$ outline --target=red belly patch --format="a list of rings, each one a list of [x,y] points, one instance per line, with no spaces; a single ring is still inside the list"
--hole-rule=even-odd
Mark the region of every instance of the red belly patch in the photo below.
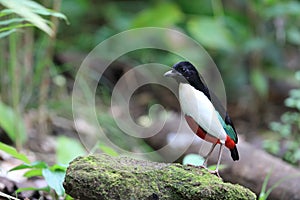
[[[218,138],[217,138],[208,134],[207,133],[206,131],[195,122],[193,118],[187,115],[185,115],[185,118],[189,126],[195,134],[204,140],[208,142],[215,143],[213,144],[218,143],[219,145],[220,141]]]

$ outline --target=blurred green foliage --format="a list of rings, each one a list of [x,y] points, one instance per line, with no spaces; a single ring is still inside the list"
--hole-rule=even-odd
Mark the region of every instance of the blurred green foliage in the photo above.
[[[264,148],[271,153],[282,157],[286,161],[294,165],[298,165],[300,161],[300,149],[299,147],[300,141],[300,89],[291,89],[289,97],[285,100],[284,105],[294,110],[288,111],[281,115],[281,122],[270,122],[270,129],[279,134],[273,139],[268,139],[264,141]],[[295,75],[300,87],[300,70]]]
[[[252,98],[251,108],[255,109],[255,99],[266,101],[270,92],[270,80],[281,81],[291,77],[294,71],[299,70],[297,59],[300,49],[300,2],[293,0],[280,1],[276,0],[251,1],[239,0],[228,1],[214,0],[193,0],[189,1],[177,0],[160,2],[156,0],[142,1],[100,1],[74,0],[40,1],[24,0],[21,4],[16,0],[7,1],[0,0],[3,8],[0,12],[0,110],[0,125],[15,143],[22,143],[26,138],[22,116],[30,109],[35,108],[40,111],[38,118],[41,124],[45,124],[45,110],[71,117],[71,100],[68,90],[68,84],[65,74],[73,79],[77,72],[75,67],[57,66],[53,60],[54,55],[73,51],[88,52],[101,42],[114,34],[133,28],[152,26],[170,28],[180,31],[190,36],[204,46],[218,66],[224,80],[229,97],[237,101],[242,97]],[[144,142],[134,139],[124,139],[125,134],[115,128],[116,124],[110,115],[101,115],[99,120],[103,125],[105,129],[112,133],[109,137],[118,145],[127,150],[136,145],[145,151],[153,151]],[[136,63],[158,62],[172,65],[175,57],[171,53],[148,49],[129,53],[127,57],[122,57],[125,62]],[[287,138],[291,131],[287,124],[295,119],[290,116],[285,116],[281,125],[271,125]],[[296,92],[291,93],[291,99],[286,101],[286,105],[298,105],[295,99]],[[110,100],[110,92],[102,90],[100,99]],[[101,144],[98,148],[111,153],[116,153]],[[27,27],[37,27],[49,35],[45,34]],[[67,21],[58,26],[58,18]],[[22,124],[13,126],[11,120]],[[21,127],[22,131],[16,131],[15,127]],[[44,129],[40,127],[41,134]]]
[[[0,0],[0,4],[1,4],[6,8],[0,11],[0,16],[2,19],[0,22],[1,27],[0,30],[0,38],[7,36],[21,28],[26,27],[34,26],[38,28],[46,33],[50,36],[52,36],[55,34],[53,30],[49,25],[49,24],[53,23],[48,19],[44,16],[54,16],[63,19],[67,22],[66,16],[61,13],[55,11],[50,9],[45,8],[44,6],[34,1],[30,0],[26,0],[20,1],[14,0],[8,1],[4,0]]]
[[[78,140],[76,139],[64,136],[59,136],[57,139],[56,158],[56,162],[62,165],[68,166],[69,163],[74,159],[79,156],[82,156],[86,154],[86,151]]]
[[[300,175],[298,174],[295,175],[295,174],[287,176],[282,178],[277,181],[267,189],[267,186],[270,178],[273,172],[273,171],[272,167],[267,174],[263,182],[260,193],[259,194],[258,200],[267,200],[271,192],[277,188],[279,186],[286,181],[294,178],[298,178]]]
[[[37,109],[40,127],[36,129],[41,134],[50,130],[44,127],[47,123],[45,115],[52,113],[58,114],[68,118],[72,118],[71,103],[68,85],[68,81],[72,83],[77,71],[76,67],[63,65],[57,66],[54,62],[53,55],[71,51],[89,52],[98,44],[113,35],[129,29],[149,26],[171,28],[185,33],[203,45],[216,63],[220,70],[230,98],[236,101],[241,97],[249,98],[251,103],[250,107],[255,109],[255,98],[265,103],[271,90],[270,80],[281,81],[287,81],[299,67],[298,57],[300,49],[300,2],[295,0],[266,0],[258,1],[234,0],[230,1],[212,0],[171,0],[162,2],[157,0],[141,1],[114,1],[60,0],[47,1],[19,0],[0,0],[1,7],[0,16],[0,126],[10,138],[19,148],[26,140],[26,131],[23,117],[31,109]],[[290,92],[290,97],[285,101],[285,105],[293,110],[282,115],[281,122],[272,122],[269,127],[278,134],[279,140],[265,140],[264,145],[267,150],[274,154],[279,155],[281,151],[281,141],[285,141],[284,159],[294,164],[299,163],[300,157],[299,143],[300,121],[300,92],[298,88]],[[17,152],[14,148],[0,142],[0,149],[26,163],[23,167],[31,170],[26,175],[27,177],[42,176],[47,180],[49,187],[45,189],[50,192],[50,187],[56,190],[57,194],[63,195],[62,181],[65,171],[65,166],[55,165],[51,167],[43,162],[31,163],[25,155]],[[118,146],[128,151],[147,152],[154,151],[142,139],[130,138],[118,128],[112,116],[108,114],[102,114],[98,116],[100,125],[109,133],[108,138]],[[139,63],[156,62],[172,65],[175,57],[171,53],[147,49],[130,53],[121,61]],[[78,141],[64,137],[58,137],[57,162],[66,164],[73,158],[78,155],[84,154],[84,150]],[[99,140],[92,152],[98,150],[113,155],[119,155],[117,151]],[[110,86],[99,91],[107,105],[110,101]],[[265,198],[268,175],[262,191]],[[66,21],[58,26],[58,18]],[[159,156],[154,155],[153,160],[161,160]],[[299,71],[295,77],[300,81]],[[32,28],[37,27],[42,32]]]
[[[67,21],[65,15],[43,6],[35,1],[29,0],[20,1],[14,0],[8,1],[0,0],[0,5],[2,5],[0,12],[0,90],[0,126],[8,135],[11,140],[20,148],[27,138],[23,117],[25,108],[30,104],[36,107],[42,106],[48,97],[48,93],[49,83],[44,81],[47,80],[49,67],[53,67],[51,48],[55,37],[56,22],[57,18],[63,19]],[[36,27],[48,34],[50,37],[44,35],[39,32],[35,33],[32,29],[22,29],[26,27]],[[32,98],[33,94],[37,92],[38,87],[39,98]],[[46,117],[40,116],[42,119]],[[44,123],[46,121],[40,120]]]
[[[192,0],[188,2],[180,0],[161,2],[153,0],[144,2],[132,1],[102,1],[100,5],[92,1],[78,0],[74,1],[66,0],[62,2],[62,10],[70,19],[72,26],[62,26],[58,34],[65,39],[60,41],[58,51],[63,51],[67,45],[68,49],[89,51],[102,41],[113,35],[131,28],[153,26],[177,29],[187,34],[196,40],[206,48],[218,66],[227,87],[227,91],[237,95],[228,95],[236,101],[239,95],[247,96],[252,95],[251,91],[244,92],[250,84],[255,94],[249,98],[258,97],[263,100],[268,98],[269,90],[269,79],[281,80],[288,77],[292,74],[290,69],[294,69],[298,66],[291,64],[292,55],[288,52],[299,53],[300,35],[299,25],[300,21],[300,2],[292,0],[283,1],[275,0],[253,1],[237,1],[225,2],[220,0],[204,1]],[[133,59],[138,62],[144,62],[154,53],[141,54]],[[85,28],[81,29],[84,23]],[[88,11],[89,15],[85,16]]]
[[[9,0],[11,1],[0,0],[0,93],[0,126],[14,143],[20,149],[27,138],[27,132],[23,118],[27,110],[34,107],[39,109],[45,106],[48,95],[48,90],[50,86],[48,79],[49,72],[53,72],[55,67],[53,63],[53,48],[57,25],[57,18],[67,20],[66,16],[56,11],[45,7],[37,2],[30,0]],[[44,162],[40,161],[31,163],[25,154],[19,153],[15,148],[0,142],[0,150],[1,150],[25,163],[10,170],[30,169],[23,175],[28,178],[39,177],[43,177],[49,186],[42,188],[37,188],[31,187],[23,188],[19,188],[16,193],[29,190],[35,190],[49,192],[55,200],[60,196],[65,196],[63,185],[62,185],[66,171],[66,166],[57,165],[49,166]],[[58,147],[58,160],[66,164],[69,160],[70,156],[67,151],[62,152]],[[71,146],[65,141],[60,138],[59,143],[61,147]],[[49,35],[46,35],[31,28],[36,27],[44,32]],[[57,9],[58,1],[55,1],[52,6]],[[40,114],[41,119],[46,119],[43,112]],[[76,147],[77,141],[72,143],[72,147]],[[46,124],[46,121],[40,120],[40,124]],[[75,152],[80,151],[78,146]],[[40,129],[40,134],[42,138],[42,130]],[[73,154],[75,149],[72,149]]]
[[[204,46],[218,66],[224,80],[230,100],[237,101],[246,97],[252,110],[257,110],[256,107],[263,106],[267,103],[271,88],[270,81],[289,82],[295,71],[299,69],[297,56],[300,52],[300,2],[295,0],[288,0],[284,1],[276,0],[251,1],[239,0],[228,1],[214,0],[192,1],[177,0],[161,2],[156,0],[144,1],[103,1],[99,4],[91,1],[79,0],[63,0],[62,5],[62,10],[69,18],[71,26],[61,25],[58,35],[64,40],[58,41],[57,52],[63,52],[66,48],[71,51],[89,51],[101,42],[113,35],[132,28],[154,26],[176,29],[190,36]],[[157,62],[172,65],[174,55],[147,49],[129,53],[127,59],[128,63],[138,63]],[[271,125],[281,134],[287,134],[288,127],[284,122],[284,126]],[[273,152],[278,152],[280,148],[275,145],[268,145],[273,148]],[[300,141],[295,141],[293,147]],[[257,113],[261,117],[264,113]],[[269,140],[264,142],[267,146]]]

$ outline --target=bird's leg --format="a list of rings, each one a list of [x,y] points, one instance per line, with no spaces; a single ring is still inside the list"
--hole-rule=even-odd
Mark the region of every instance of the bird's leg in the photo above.
[[[216,165],[216,170],[217,172],[220,164],[222,153],[222,152],[224,148],[223,144],[220,144],[220,148],[218,158],[217,167]]]
[[[219,152],[218,159],[216,167],[216,169],[210,173],[216,174],[219,178],[220,176],[218,172],[218,169],[220,164],[222,153],[224,147],[223,144],[220,144],[220,148]]]
[[[202,165],[198,166],[195,167],[199,168],[202,168],[207,169],[207,164],[208,158],[213,151],[216,145],[217,145],[215,142],[211,147],[211,148],[207,155],[204,157],[205,159]],[[194,165],[188,164],[188,166],[192,166]]]
[[[207,155],[204,157],[205,159],[203,163],[203,165],[206,169],[207,165],[207,162],[209,157],[213,151],[215,147],[217,144],[218,143],[214,143],[211,148]]]

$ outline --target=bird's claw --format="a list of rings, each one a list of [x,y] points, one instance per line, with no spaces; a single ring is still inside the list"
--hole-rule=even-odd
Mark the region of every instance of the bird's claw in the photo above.
[[[196,166],[191,164],[187,164],[187,166],[190,166],[196,168],[205,169],[210,173],[216,175],[217,177],[222,179],[220,175],[219,174],[218,170],[211,170],[206,167],[207,166],[202,165],[198,165]]]
[[[198,168],[203,169],[208,169],[206,166],[202,165],[197,165],[187,164],[187,166]]]
[[[218,170],[208,170],[210,173],[215,175],[219,178],[221,178],[221,176],[219,174]]]

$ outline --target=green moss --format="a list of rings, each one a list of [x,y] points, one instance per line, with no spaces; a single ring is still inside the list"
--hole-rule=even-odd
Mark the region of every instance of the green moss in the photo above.
[[[241,186],[228,183],[224,183],[221,179],[211,174],[207,170],[189,166],[185,166],[178,164],[168,164],[137,160],[125,157],[112,157],[102,154],[100,155],[92,155],[75,159],[68,168],[64,185],[67,193],[77,199],[158,199],[239,199],[256,199],[255,195],[249,190]]]

